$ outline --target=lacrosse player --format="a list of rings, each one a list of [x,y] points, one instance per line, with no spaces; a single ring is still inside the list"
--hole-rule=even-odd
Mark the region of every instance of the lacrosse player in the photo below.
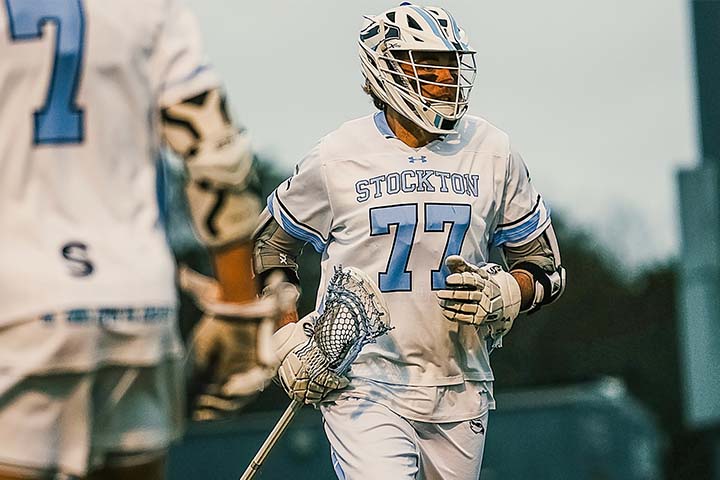
[[[547,206],[532,184],[526,166],[504,132],[482,118],[465,115],[476,71],[474,53],[464,32],[446,9],[405,4],[369,18],[359,34],[359,52],[366,90],[379,110],[373,115],[350,121],[320,140],[287,180],[270,195],[255,248],[256,272],[263,276],[280,268],[289,280],[297,280],[295,259],[306,242],[322,254],[322,288],[337,264],[360,268],[374,280],[385,298],[394,330],[363,349],[347,375],[349,384],[331,376],[302,377],[306,370],[291,353],[284,359],[278,375],[291,396],[309,403],[320,403],[337,478],[448,479],[479,478],[489,411],[494,405],[489,350],[498,346],[520,312],[531,312],[555,301],[563,292],[565,277]],[[492,246],[502,249],[509,269],[488,262]]]
[[[233,409],[233,397],[248,389],[243,379],[254,366],[253,343],[259,320],[275,314],[270,302],[257,300],[251,272],[252,254],[251,237],[261,205],[253,186],[252,157],[246,133],[231,123],[216,71],[205,61],[195,18],[175,0],[6,0],[0,3],[0,184],[0,265],[0,479],[48,477],[162,479],[167,445],[180,434],[184,395],[181,368],[184,355],[176,324],[175,265],[164,234],[158,208],[155,163],[163,143],[185,160],[189,179],[187,193],[198,235],[213,252],[220,287],[191,275],[182,283],[204,289],[198,297],[208,311],[193,335],[196,364],[211,388],[204,397],[204,410]]]

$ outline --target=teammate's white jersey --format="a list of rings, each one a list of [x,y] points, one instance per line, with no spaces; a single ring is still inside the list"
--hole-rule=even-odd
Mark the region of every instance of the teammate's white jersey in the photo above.
[[[459,123],[457,133],[418,149],[410,148],[392,134],[382,113],[345,123],[322,140],[297,167],[294,175],[278,187],[268,199],[268,208],[278,223],[290,234],[311,244],[322,256],[321,293],[336,264],[361,268],[376,281],[387,301],[394,330],[365,347],[351,369],[349,375],[397,385],[438,386],[493,379],[486,344],[474,327],[450,321],[443,317],[434,292],[443,288],[447,271],[443,263],[446,256],[460,253],[470,262],[477,264],[487,261],[491,245],[521,245],[539,236],[550,223],[549,214],[542,199],[533,187],[522,159],[511,151],[507,135],[483,119],[466,115]]]
[[[160,149],[159,109],[219,86],[219,79],[203,58],[199,33],[194,17],[174,0],[5,0],[0,3],[0,229],[0,326],[34,315],[55,315],[75,323],[130,320],[134,334],[141,334],[144,323],[152,333],[164,307],[175,309],[174,267],[159,217],[156,182],[156,163]],[[147,308],[147,315],[127,319],[125,308]],[[107,317],[79,313],[99,308]]]

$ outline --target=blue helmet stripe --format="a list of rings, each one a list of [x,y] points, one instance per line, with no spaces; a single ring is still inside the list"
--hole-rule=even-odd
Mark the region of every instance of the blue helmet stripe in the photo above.
[[[451,50],[456,50],[453,46],[441,32],[440,29],[439,23],[437,23],[435,19],[422,9],[416,6],[412,5],[409,7],[411,8],[421,15],[430,26],[432,31],[438,38],[442,39],[446,46]]]
[[[462,42],[461,37],[460,30],[453,16],[449,12],[445,11],[445,12],[450,20],[452,27],[453,36],[454,36],[458,44],[462,46],[464,50],[468,50],[469,48],[468,44]]]

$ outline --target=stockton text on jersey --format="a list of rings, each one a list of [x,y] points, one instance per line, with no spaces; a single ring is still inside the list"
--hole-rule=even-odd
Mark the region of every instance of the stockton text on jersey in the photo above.
[[[356,200],[359,204],[366,201],[372,196],[378,199],[384,195],[393,195],[401,193],[430,192],[452,193],[474,197],[478,197],[479,174],[464,174],[432,170],[408,170],[399,171],[360,180],[355,183],[355,189],[357,193]]]

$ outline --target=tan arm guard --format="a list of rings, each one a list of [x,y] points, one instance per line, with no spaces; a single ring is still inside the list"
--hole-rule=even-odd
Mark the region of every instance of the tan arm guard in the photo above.
[[[224,99],[218,90],[212,90],[165,109],[162,114],[164,136],[169,146],[185,160],[189,177],[186,192],[196,233],[208,247],[222,247],[233,242],[249,240],[256,225],[261,206],[259,195],[254,191],[253,184],[257,182],[253,168],[253,158],[248,133],[233,126],[227,113]]]

